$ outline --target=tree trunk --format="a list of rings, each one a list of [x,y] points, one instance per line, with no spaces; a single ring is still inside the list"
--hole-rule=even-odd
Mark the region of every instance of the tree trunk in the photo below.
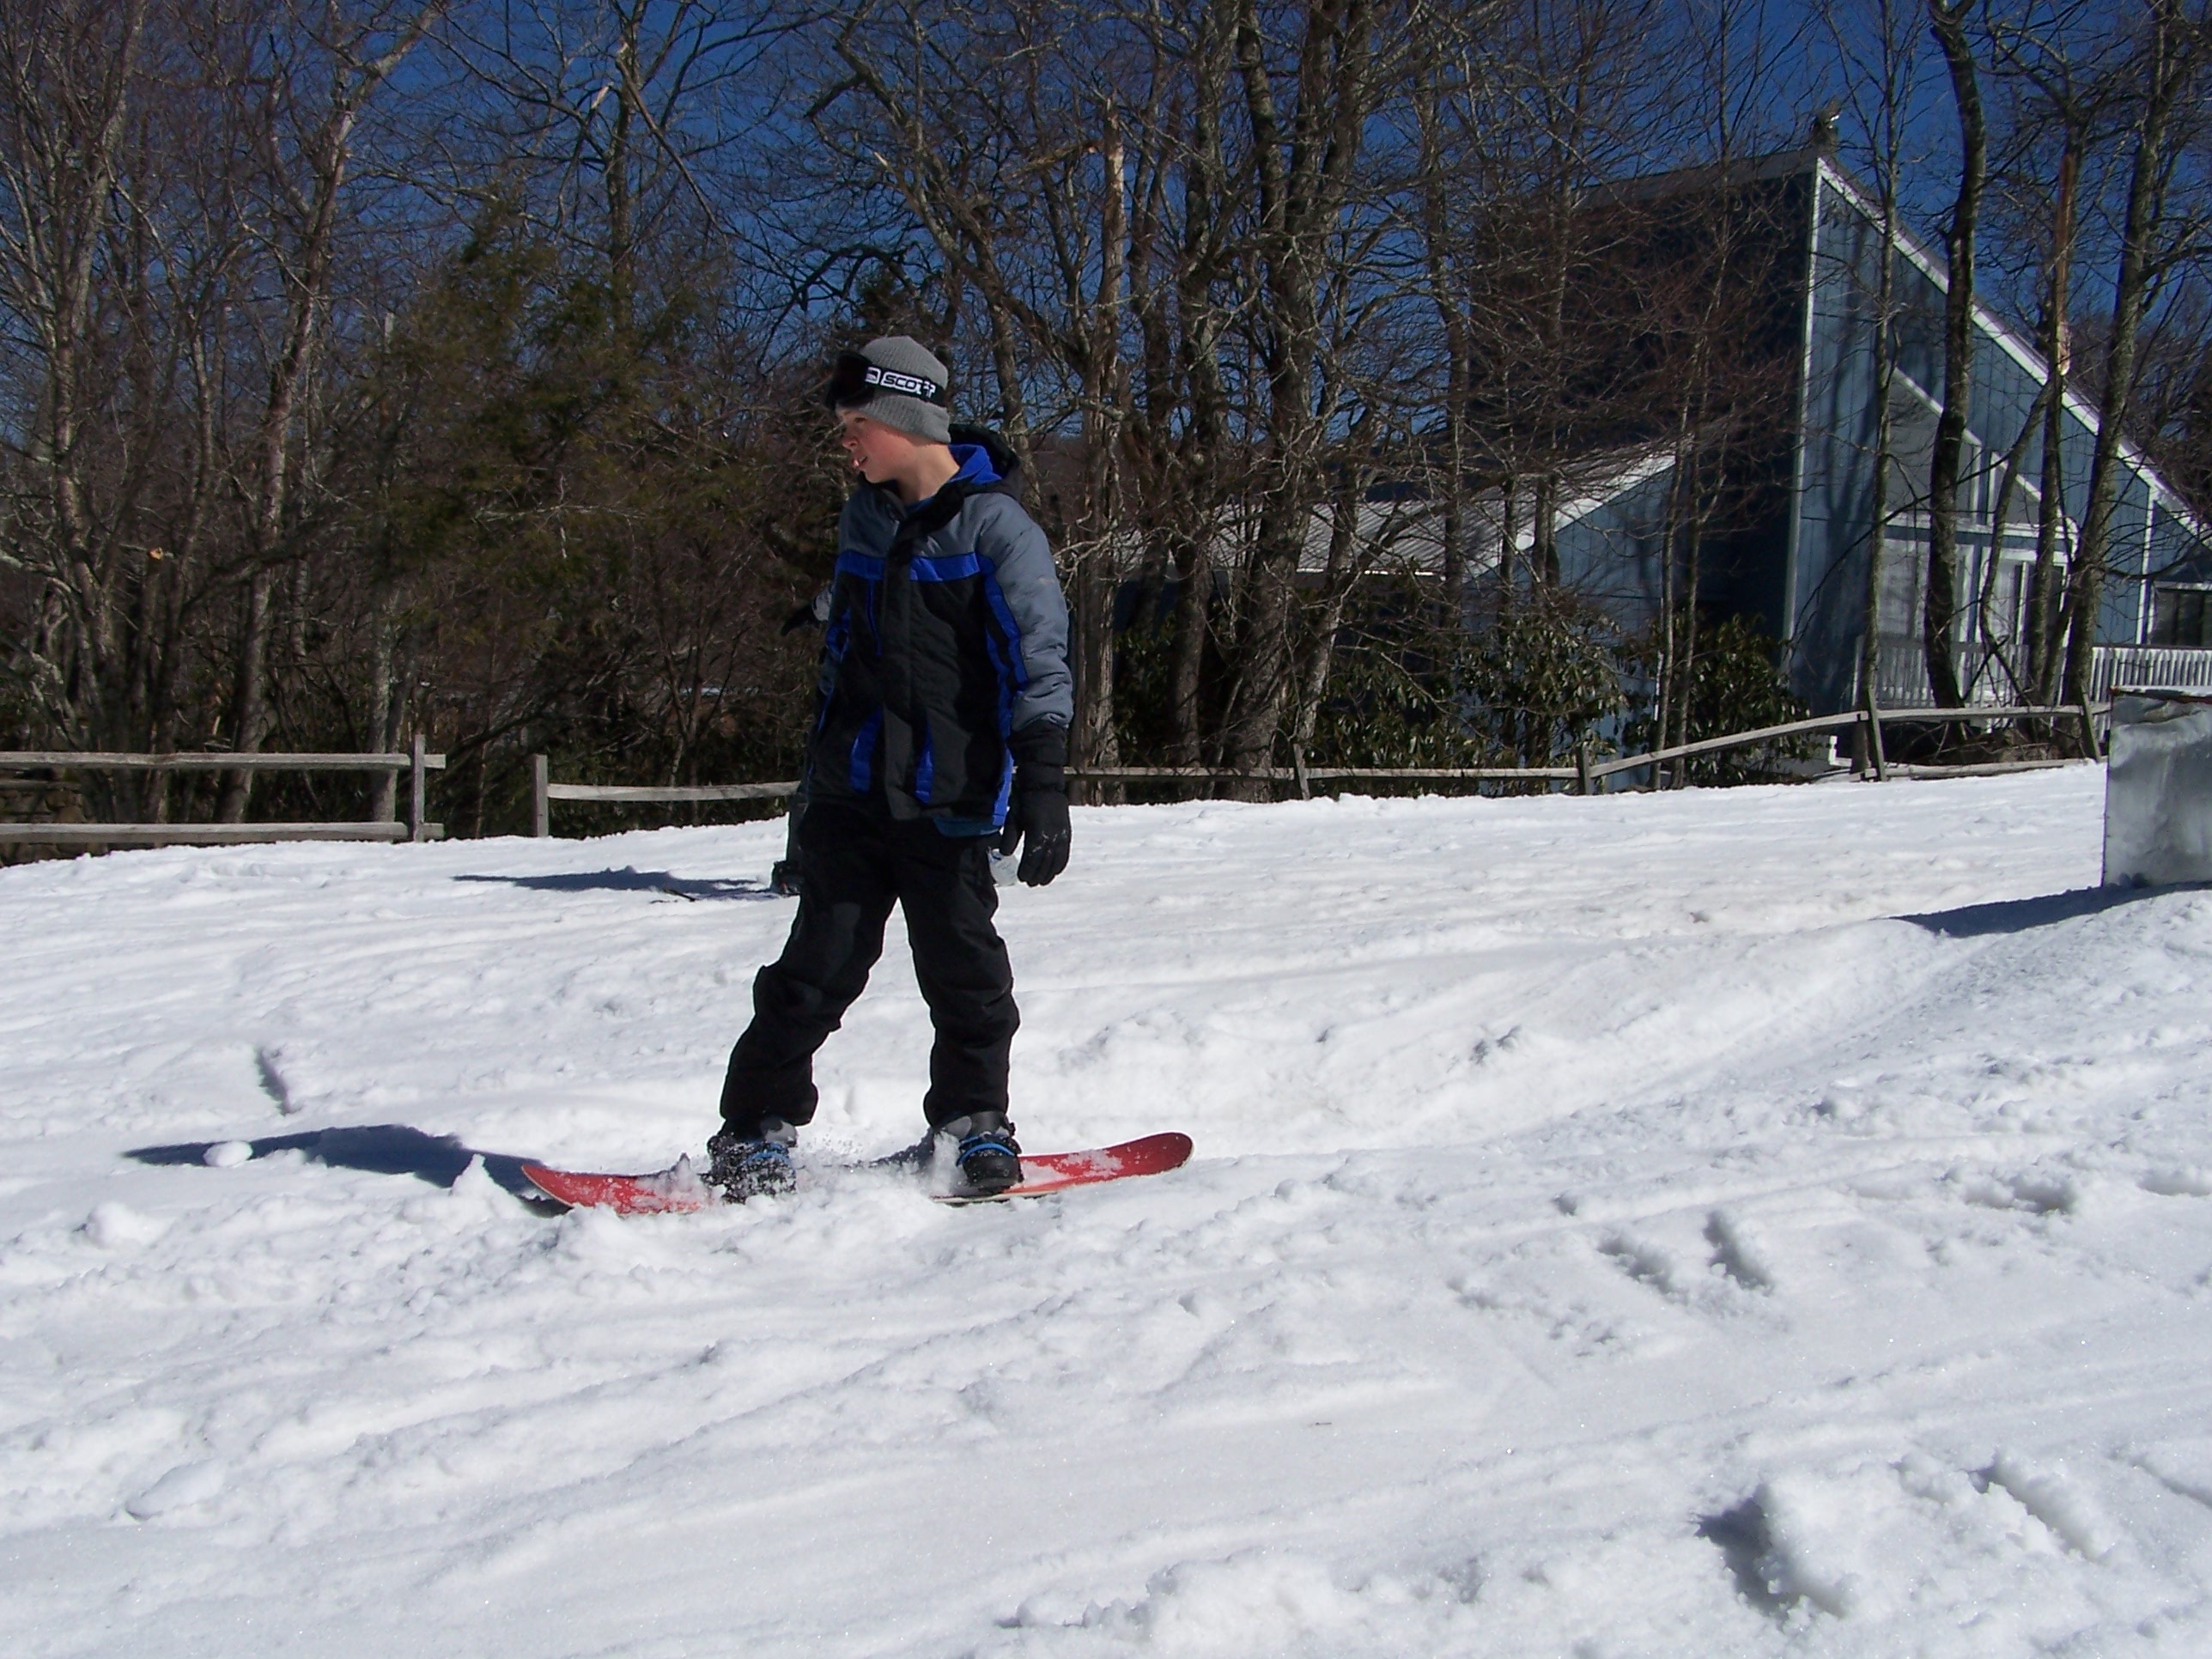
[[[239,754],[258,754],[266,732],[268,706],[264,675],[275,572],[266,562],[257,562],[248,575],[243,626],[239,642],[232,710],[233,750]],[[225,772],[216,814],[219,823],[234,823],[244,821],[254,777],[252,770]]]
[[[1269,764],[1292,689],[1296,578],[1303,544],[1321,490],[1328,410],[1316,407],[1316,380],[1322,357],[1321,283],[1349,173],[1360,150],[1372,70],[1368,0],[1333,0],[1309,5],[1300,50],[1297,102],[1286,132],[1276,105],[1256,0],[1237,0],[1237,55],[1255,162],[1263,283],[1267,436],[1258,517],[1246,575],[1246,616],[1224,743],[1224,759],[1231,769],[1249,772]],[[1264,786],[1239,792],[1262,798]]]
[[[1450,225],[1443,147],[1441,97],[1436,64],[1428,62],[1416,84],[1421,147],[1422,234],[1432,304],[1437,310],[1446,352],[1443,410],[1444,451],[1441,465],[1441,575],[1445,613],[1452,628],[1464,627],[1466,434],[1470,377],[1468,325],[1453,255],[1459,241]]]
[[[2021,641],[2015,635],[2001,636],[1991,618],[1997,602],[2005,533],[2027,450],[2033,439],[2051,390],[2047,382],[2033,402],[2013,442],[2003,458],[1990,518],[1990,530],[1989,547],[1973,613],[1973,625],[1980,648],[1974,674],[1966,689],[1970,696],[1992,660],[2000,665],[2007,678],[2003,687],[1993,687],[2003,702],[2017,702],[2025,693],[2023,668],[2020,655]]]
[[[1358,518],[1364,483],[1364,471],[1348,457],[1340,469],[1335,495],[1331,507],[1331,534],[1323,580],[1323,597],[1314,610],[1304,660],[1301,668],[1292,738],[1293,757],[1301,775],[1315,733],[1320,704],[1324,697],[1333,665],[1334,648],[1347,600],[1361,574],[1358,535]]]
[[[236,753],[258,753],[268,729],[267,661],[276,565],[284,537],[295,457],[294,416],[315,355],[320,313],[325,300],[339,195],[344,183],[356,112],[340,95],[320,129],[310,156],[311,191],[298,246],[284,270],[287,313],[280,349],[270,372],[267,398],[259,422],[257,489],[251,537],[244,624],[240,636],[232,710],[233,746]],[[250,769],[226,773],[216,812],[219,823],[241,823],[248,807],[255,775]]]
[[[1228,395],[1219,354],[1230,322],[1214,290],[1225,222],[1231,210],[1224,117],[1231,70],[1234,22],[1230,6],[1217,0],[1203,11],[1192,59],[1189,159],[1184,179],[1184,232],[1177,277],[1177,347],[1189,404],[1188,424],[1163,512],[1178,526],[1176,617],[1170,673],[1173,735],[1169,758],[1175,766],[1197,766],[1206,760],[1201,693],[1215,584],[1212,545],[1223,529],[1220,505],[1229,435]]]
[[[1894,440],[1892,404],[1896,354],[1892,331],[1894,289],[1893,249],[1896,229],[1895,162],[1893,156],[1884,173],[1874,325],[1875,424],[1860,672],[1862,706],[1870,715],[1867,726],[1870,761],[1878,776],[1887,773],[1881,729],[1873,714],[1878,708],[1881,599],[1889,509],[1889,473]]]
[[[2177,0],[2153,0],[2154,25],[2142,118],[2136,135],[2113,300],[2106,371],[2086,507],[2069,586],[2071,631],[2068,642],[2066,696],[2069,703],[2084,702],[2089,696],[2107,552],[2121,481],[2120,445],[2132,398],[2139,335],[2149,290],[2154,240],[2164,214],[2165,137],[2176,101],[2196,67],[2198,47]]]
[[[1977,220],[1986,176],[1985,126],[1978,76],[1965,27],[1966,0],[1927,0],[1929,20],[1948,68],[1960,125],[1962,159],[1958,191],[1946,240],[1948,264],[1943,340],[1945,388],[1929,465],[1929,534],[1921,632],[1930,687],[1939,707],[1958,707],[1963,701],[1958,674],[1955,637],[1959,605],[1958,495],[1972,404]]]
[[[1104,109],[1099,159],[1103,172],[1097,288],[1085,360],[1085,500],[1084,505],[1084,550],[1079,564],[1077,708],[1072,752],[1078,766],[1109,767],[1120,764],[1114,697],[1115,611],[1119,575],[1115,554],[1121,514],[1121,444],[1128,409],[1128,385],[1120,350],[1121,321],[1127,300],[1126,272],[1128,232],[1125,155],[1116,116],[1109,103]],[[1091,783],[1083,798],[1094,803],[1118,801],[1120,785]]]
[[[1557,543],[1558,515],[1561,481],[1557,471],[1546,471],[1536,481],[1534,563],[1541,582],[1547,588],[1556,589],[1561,585],[1562,571]]]
[[[2053,248],[2044,293],[2041,331],[2047,367],[2035,562],[2031,581],[2028,659],[2034,703],[2051,707],[2058,691],[2064,653],[2060,634],[2062,583],[2058,569],[2059,543],[2065,520],[2063,441],[2064,398],[2070,367],[2069,315],[2070,264],[2075,234],[2075,191],[2080,164],[2087,140],[2086,125],[2069,118],[2059,173],[2053,222]]]
[[[1680,636],[1674,744],[1688,742],[1694,706],[1700,623],[1698,598],[1702,573],[1702,514],[1695,507],[1696,462],[1692,460],[1692,511],[1685,529],[1686,565],[1683,585],[1684,616]],[[1686,757],[1675,762],[1674,783],[1678,788],[1688,783],[1690,761]]]
[[[1203,538],[1183,543],[1176,564],[1178,586],[1170,676],[1174,737],[1170,750],[1170,763],[1180,767],[1202,764],[1200,689],[1214,578],[1211,558]]]
[[[130,672],[118,649],[115,526],[102,525],[90,476],[92,441],[100,425],[101,246],[116,198],[137,88],[147,9],[143,0],[129,0],[112,24],[93,6],[15,9],[1,66],[12,121],[3,185],[26,223],[7,240],[3,302],[44,371],[21,390],[36,403],[23,455],[31,478],[9,533],[40,587],[28,640],[12,647],[39,722],[69,747],[100,748],[125,734],[115,726],[121,679]]]
[[[388,583],[379,583],[373,605],[369,699],[372,725],[367,738],[370,752],[396,753],[401,689],[398,672],[398,631],[396,597]],[[374,821],[390,821],[393,818],[398,774],[380,770],[372,776],[368,817]]]
[[[354,128],[367,101],[412,51],[443,7],[443,0],[430,0],[404,25],[380,58],[364,61],[351,55],[364,37],[322,43],[332,58],[329,107],[306,151],[304,190],[280,171],[275,181],[293,219],[293,246],[277,256],[284,296],[284,319],[258,426],[244,619],[231,712],[234,749],[240,753],[258,753],[269,726],[266,664],[272,584],[287,531],[296,462],[295,418],[315,362],[322,309],[326,305],[340,197],[347,181]],[[255,775],[241,770],[224,774],[216,817],[226,823],[244,821]],[[264,135],[271,167],[283,167],[283,151],[272,135]],[[279,101],[270,99],[264,119],[286,119]],[[300,86],[287,85],[288,102],[300,95]]]

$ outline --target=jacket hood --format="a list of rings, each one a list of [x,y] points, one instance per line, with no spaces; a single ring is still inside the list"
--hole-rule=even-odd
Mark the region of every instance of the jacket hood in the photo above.
[[[956,423],[951,428],[951,443],[957,453],[965,446],[980,449],[997,477],[994,482],[970,486],[978,489],[992,489],[1012,495],[1018,501],[1024,497],[1027,481],[1018,456],[995,431],[981,426]]]

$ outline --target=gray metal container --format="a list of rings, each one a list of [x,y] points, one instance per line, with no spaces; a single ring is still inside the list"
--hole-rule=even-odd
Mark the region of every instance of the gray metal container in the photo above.
[[[2105,884],[2136,886],[2212,881],[2212,696],[2177,691],[2140,690],[2116,693],[2112,706],[2105,824],[2103,878]]]

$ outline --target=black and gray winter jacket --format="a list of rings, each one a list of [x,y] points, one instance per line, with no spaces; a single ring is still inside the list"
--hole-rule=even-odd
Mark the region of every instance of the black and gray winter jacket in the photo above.
[[[961,471],[933,498],[906,509],[893,488],[866,484],[844,506],[819,678],[819,709],[809,759],[814,799],[867,799],[880,791],[894,818],[933,818],[949,833],[979,833],[1004,823],[1013,775],[1008,737],[1042,722],[1065,730],[1073,715],[1066,608],[1046,537],[1021,505],[1019,463],[994,433],[957,426],[951,437]]]

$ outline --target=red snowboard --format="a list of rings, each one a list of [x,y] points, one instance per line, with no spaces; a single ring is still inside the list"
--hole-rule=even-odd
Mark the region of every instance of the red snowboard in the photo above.
[[[1187,1162],[1194,1148],[1188,1135],[1165,1132],[1105,1148],[1064,1153],[1022,1155],[1024,1180],[1018,1186],[987,1198],[958,1194],[934,1194],[942,1202],[963,1204],[1044,1194],[1075,1187],[1170,1171]],[[634,1175],[562,1171],[525,1162],[523,1173],[546,1196],[576,1207],[606,1207],[620,1214],[681,1213],[709,1207],[724,1201],[701,1181],[687,1158],[668,1170]]]

